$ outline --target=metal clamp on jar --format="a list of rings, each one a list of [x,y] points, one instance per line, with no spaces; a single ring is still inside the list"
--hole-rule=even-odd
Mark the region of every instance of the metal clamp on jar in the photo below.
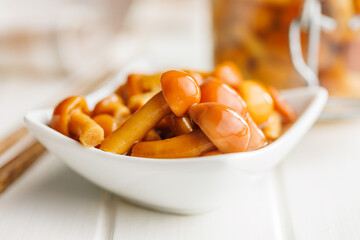
[[[321,119],[351,118],[360,116],[360,21],[359,8],[356,1],[345,0],[343,1],[327,0],[323,1],[313,0],[305,0],[301,16],[293,20],[290,25],[289,34],[289,43],[291,58],[295,68],[309,86],[314,85],[320,85],[325,87],[329,92],[330,96],[327,107],[322,115]],[[307,42],[301,42],[303,37],[307,38]],[[304,60],[303,55],[306,55],[306,61]],[[306,49],[306,53],[302,50]]]

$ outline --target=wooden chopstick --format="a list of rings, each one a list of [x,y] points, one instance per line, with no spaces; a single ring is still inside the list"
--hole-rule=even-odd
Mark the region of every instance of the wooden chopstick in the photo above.
[[[28,134],[28,130],[23,126],[20,127],[10,134],[9,135],[9,136],[4,139],[0,141],[0,155],[2,154],[17,142],[27,134]]]
[[[13,182],[17,179],[44,153],[46,149],[37,141],[32,141],[23,147],[22,151],[6,160],[6,162],[0,169],[0,193],[4,192]],[[86,94],[97,89],[98,88],[114,76],[114,71],[109,70],[97,76],[94,81],[91,81],[91,78],[77,81],[74,87],[66,94]],[[16,130],[12,133],[0,141],[0,156],[8,151],[17,144],[20,140],[25,138],[29,133],[25,127],[21,126]]]
[[[0,194],[4,191],[23,173],[45,152],[45,147],[37,141],[31,145],[22,152],[13,158],[6,164],[0,168]]]

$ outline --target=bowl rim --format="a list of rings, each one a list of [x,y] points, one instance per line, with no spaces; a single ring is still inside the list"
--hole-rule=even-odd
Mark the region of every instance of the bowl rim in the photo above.
[[[31,126],[35,126],[37,131],[42,130],[42,132],[50,135],[65,143],[74,145],[74,147],[82,148],[82,151],[89,151],[89,153],[98,155],[100,157],[104,157],[118,161],[135,161],[145,163],[177,164],[182,163],[192,163],[213,162],[229,160],[233,159],[246,161],[247,158],[251,160],[254,156],[271,152],[283,144],[283,142],[287,140],[289,135],[297,129],[302,124],[304,124],[311,113],[317,114],[316,118],[318,118],[326,102],[328,96],[327,91],[322,87],[315,86],[311,87],[305,87],[285,90],[281,91],[286,95],[299,91],[304,93],[308,93],[313,95],[308,105],[299,115],[295,122],[276,140],[270,144],[260,149],[248,152],[228,153],[210,156],[203,156],[187,158],[151,158],[137,157],[117,154],[103,151],[94,147],[88,148],[83,147],[80,143],[54,130],[41,120],[45,115],[49,122],[53,109],[54,108],[41,108],[32,110],[27,113],[24,118],[25,124],[27,128],[31,128]],[[94,93],[87,95],[93,97],[95,97]],[[42,115],[40,116],[35,116],[33,115]],[[103,91],[99,91],[101,94]]]

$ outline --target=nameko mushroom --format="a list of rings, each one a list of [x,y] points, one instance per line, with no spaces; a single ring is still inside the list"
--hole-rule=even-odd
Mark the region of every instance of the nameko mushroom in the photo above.
[[[218,80],[215,78],[209,78],[200,87],[202,95],[201,99],[201,103],[211,102],[215,102],[220,103],[226,105],[230,107],[242,117],[247,123],[249,127],[250,134],[250,138],[248,146],[248,151],[256,150],[260,148],[265,146],[268,142],[266,138],[261,130],[253,120],[248,112],[246,103],[238,93],[228,85],[223,82]]]
[[[77,139],[86,147],[92,147],[96,146],[101,143],[104,138],[104,132],[102,128],[89,116],[90,112],[84,98],[80,96],[72,96],[60,102],[54,110],[52,120],[51,118],[50,126],[54,129],[67,136]]]
[[[160,79],[162,91],[153,96],[146,104],[132,115],[116,130],[101,143],[100,149],[109,152],[123,154],[129,151],[130,149],[136,142],[141,140],[157,123],[167,115],[172,112],[179,117],[183,117],[191,106],[200,102],[200,89],[198,84],[191,75],[182,71],[173,70],[163,73]]]

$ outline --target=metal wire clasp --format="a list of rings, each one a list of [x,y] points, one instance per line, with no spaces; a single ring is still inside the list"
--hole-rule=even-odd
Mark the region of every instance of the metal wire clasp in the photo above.
[[[305,0],[304,3],[302,12],[300,17],[293,20],[290,25],[289,34],[289,45],[291,58],[294,66],[297,71],[303,78],[307,86],[315,86],[319,85],[318,70],[320,35],[322,31],[328,32],[336,30],[338,24],[334,19],[322,14],[320,1],[316,0]],[[327,105],[320,119],[325,120],[330,120],[348,118],[360,117],[360,101],[355,99],[344,99],[337,97],[331,97],[328,101]],[[306,31],[308,34],[308,39],[307,60],[305,61],[302,54],[301,31]],[[355,31],[360,29],[360,15],[356,15],[348,21],[348,28]]]
[[[289,45],[291,58],[294,66],[297,71],[302,77],[307,85],[310,86],[319,85],[318,72],[318,61],[320,38],[321,30],[328,31],[334,31],[337,26],[336,20],[322,14],[320,1],[316,0],[305,0],[304,3],[302,12],[300,17],[293,20],[290,25],[289,34]],[[301,37],[300,39],[301,30],[304,30],[308,32],[308,38],[307,61],[304,60],[302,50]]]

